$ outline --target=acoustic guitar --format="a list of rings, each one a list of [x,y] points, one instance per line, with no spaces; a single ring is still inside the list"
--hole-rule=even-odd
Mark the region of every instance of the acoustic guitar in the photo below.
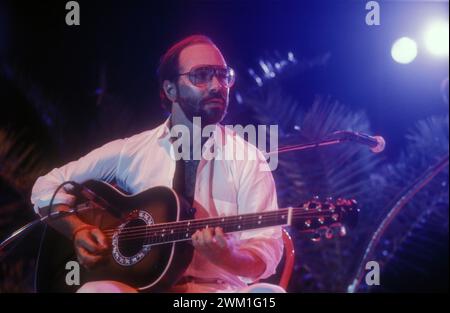
[[[207,227],[222,227],[225,233],[230,233],[276,226],[295,226],[299,231],[312,234],[313,238],[321,234],[328,235],[331,231],[342,228],[344,224],[350,226],[356,223],[358,210],[356,201],[343,199],[321,202],[316,199],[307,202],[298,207],[292,207],[270,211],[230,216],[224,216],[198,219],[194,219],[194,212],[173,189],[162,186],[154,187],[133,195],[127,195],[108,183],[96,180],[90,180],[81,184],[82,190],[77,197],[77,207],[82,208],[90,207],[90,210],[80,210],[77,216],[85,222],[99,227],[111,243],[111,251],[102,263],[91,269],[80,266],[80,286],[66,284],[67,262],[77,260],[73,243],[50,227],[46,227],[42,238],[36,270],[35,288],[37,292],[75,292],[83,283],[99,280],[112,280],[119,281],[145,292],[164,292],[178,281],[191,261],[193,254],[193,247],[190,241],[194,231]]]

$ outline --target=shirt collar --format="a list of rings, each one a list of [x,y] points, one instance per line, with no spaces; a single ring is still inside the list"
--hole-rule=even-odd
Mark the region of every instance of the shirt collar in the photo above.
[[[170,132],[169,126],[170,124],[170,116],[163,122],[164,123],[160,125],[157,130],[157,138],[159,139],[163,139],[169,136]]]
[[[216,123],[215,128],[213,134],[207,141],[205,145],[211,146],[213,144],[215,145],[217,149],[221,150],[222,148],[226,143],[226,130],[224,126]],[[170,134],[170,120],[171,116],[170,116],[158,127],[157,134],[157,138],[161,140],[163,139],[167,139],[168,141]]]

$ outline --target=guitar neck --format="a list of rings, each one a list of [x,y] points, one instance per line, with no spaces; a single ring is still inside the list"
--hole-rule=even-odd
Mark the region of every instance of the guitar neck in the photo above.
[[[189,220],[151,225],[147,227],[147,242],[152,245],[157,244],[161,244],[180,241],[190,240],[192,235],[199,229],[221,227],[225,233],[229,233],[275,226],[289,225],[292,217],[292,208],[278,210],[258,213],[243,214],[234,216],[229,216]]]
[[[219,227],[223,228],[224,232],[232,232],[256,229],[275,226],[288,225],[291,223],[292,213],[292,208],[287,208],[274,211],[244,214],[233,216],[220,217],[194,220],[190,220],[185,222],[178,222],[179,224],[183,224],[189,228],[201,229],[207,227]]]
[[[189,220],[158,224],[147,226],[146,236],[148,244],[161,244],[180,241],[190,240],[192,235],[199,229],[221,227],[225,233],[239,232],[247,230],[251,230],[269,227],[290,225],[294,222],[299,225],[300,230],[308,230],[316,228],[322,224],[328,224],[338,218],[331,212],[323,212],[301,208],[287,208],[279,210],[222,217],[218,217],[202,219]]]

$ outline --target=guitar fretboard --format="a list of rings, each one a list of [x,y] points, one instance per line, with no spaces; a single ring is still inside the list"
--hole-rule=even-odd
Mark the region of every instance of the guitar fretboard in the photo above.
[[[288,225],[290,222],[290,215],[293,210],[289,208],[266,212],[245,214],[234,216],[218,217],[202,219],[189,220],[151,225],[134,229],[125,229],[119,232],[121,238],[145,238],[146,244],[153,245],[179,241],[190,240],[192,235],[199,229],[221,227],[225,233],[228,233],[275,226]]]
[[[333,212],[324,212],[310,211],[300,208],[287,208],[271,211],[245,214],[234,216],[218,217],[202,219],[188,220],[158,224],[141,227],[134,229],[124,229],[119,233],[121,238],[136,239],[145,239],[145,244],[151,245],[190,240],[193,234],[199,229],[221,227],[225,233],[229,233],[268,227],[290,225],[294,218],[298,224],[300,220],[300,228],[306,230],[309,228],[316,227],[322,223],[324,224],[329,217],[331,222],[338,219],[338,214],[333,214]]]

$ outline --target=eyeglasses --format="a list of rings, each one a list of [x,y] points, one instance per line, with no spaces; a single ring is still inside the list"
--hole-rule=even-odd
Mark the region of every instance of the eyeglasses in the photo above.
[[[191,83],[197,87],[201,87],[206,85],[211,82],[214,76],[216,77],[221,85],[226,88],[230,88],[234,85],[235,79],[235,74],[234,70],[230,67],[226,67],[206,65],[201,65],[196,67],[195,67],[188,72],[180,74],[177,76],[187,75]]]

